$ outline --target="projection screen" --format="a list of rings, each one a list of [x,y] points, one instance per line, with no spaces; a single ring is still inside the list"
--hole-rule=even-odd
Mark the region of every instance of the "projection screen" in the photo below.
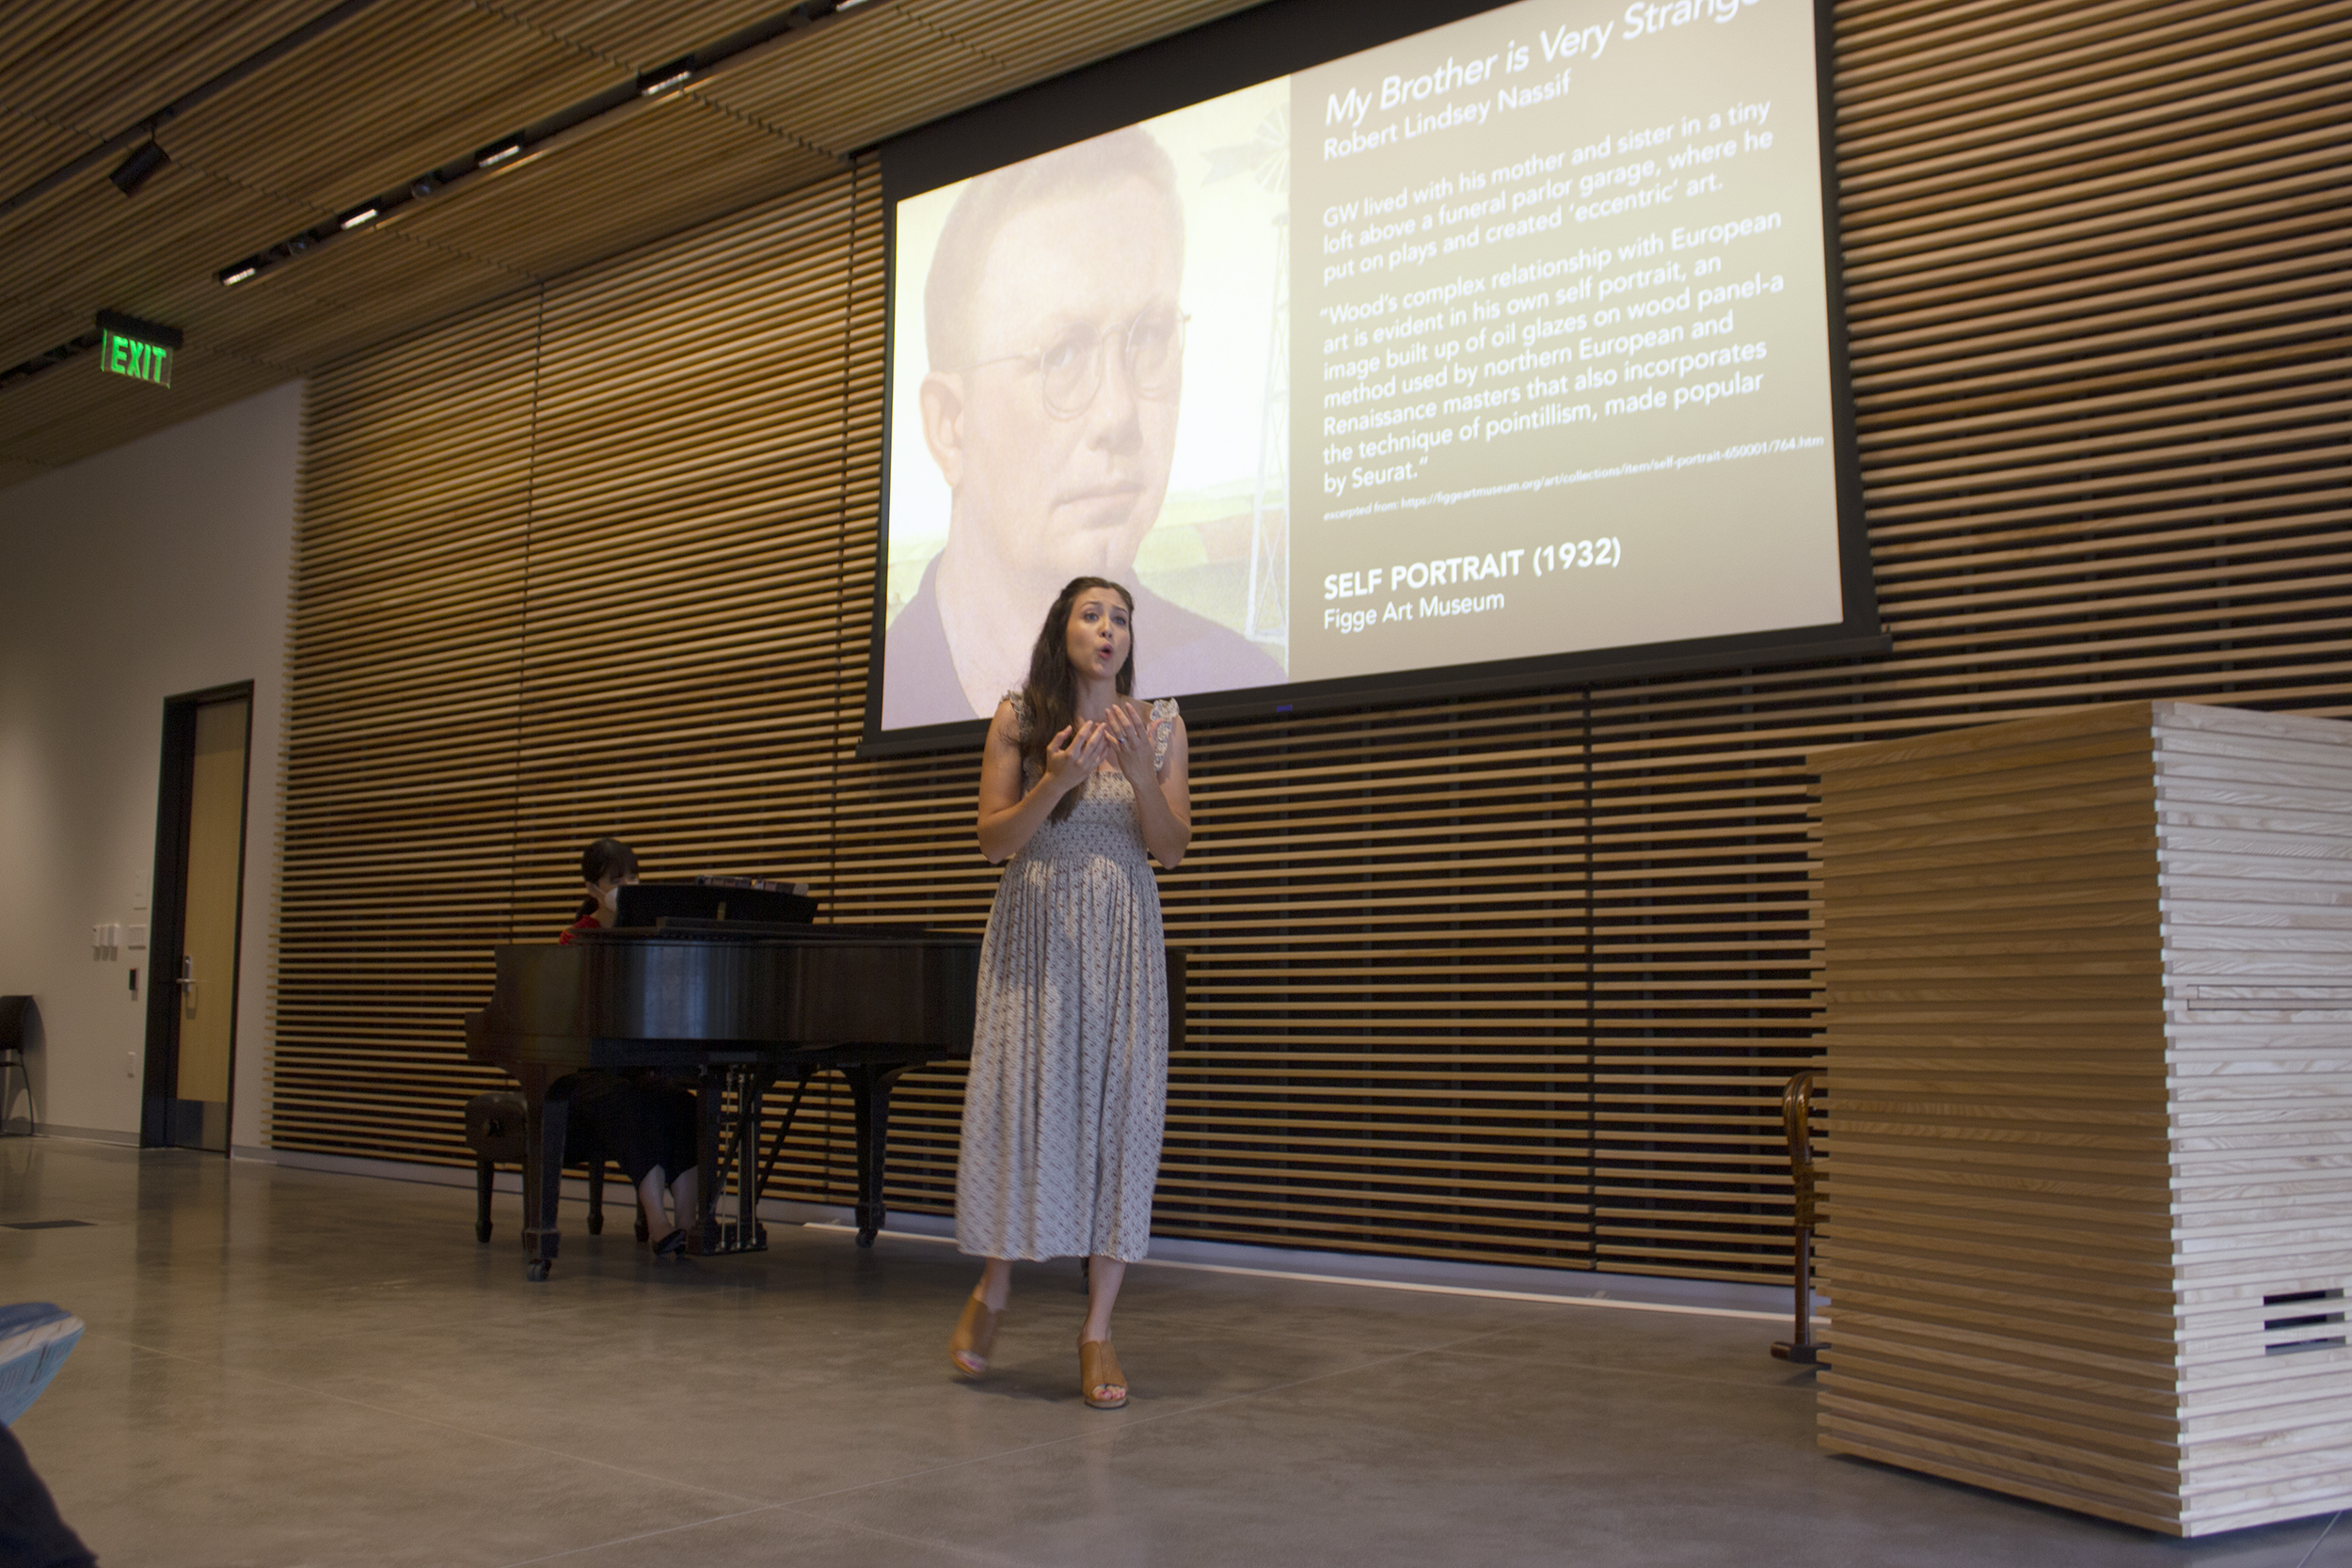
[[[1291,2],[923,132],[882,151],[890,252],[884,491],[866,749],[889,751],[969,737],[1013,686],[1055,590],[1075,574],[1112,578],[1135,591],[1138,691],[1210,715],[1576,679],[1578,675],[1861,652],[1876,639],[1842,367],[1820,104],[1819,22],[1811,0],[1522,0],[1329,57],[1408,10]]]

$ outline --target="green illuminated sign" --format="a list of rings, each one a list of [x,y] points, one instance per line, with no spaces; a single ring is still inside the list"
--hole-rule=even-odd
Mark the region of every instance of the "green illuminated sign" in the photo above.
[[[96,322],[101,333],[101,365],[105,372],[167,388],[172,384],[172,362],[183,341],[180,330],[110,311],[100,311]]]
[[[107,372],[166,387],[171,384],[171,350],[159,345],[143,342],[109,330],[103,333],[102,339],[103,366]]]

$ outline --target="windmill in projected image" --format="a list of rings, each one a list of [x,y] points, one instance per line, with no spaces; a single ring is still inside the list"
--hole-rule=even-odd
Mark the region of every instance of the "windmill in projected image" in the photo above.
[[[1288,528],[1289,354],[1288,114],[1286,105],[1270,111],[1248,141],[1211,150],[1207,183],[1247,173],[1263,190],[1284,198],[1284,208],[1271,218],[1278,230],[1260,436],[1259,463],[1253,499],[1245,635],[1256,642],[1288,646]]]

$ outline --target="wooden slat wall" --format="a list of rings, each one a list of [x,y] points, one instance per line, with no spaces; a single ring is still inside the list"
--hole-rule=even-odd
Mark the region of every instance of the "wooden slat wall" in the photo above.
[[[271,1137],[279,1146],[396,1157],[443,1143],[451,1085],[466,1079],[446,1050],[417,1047],[448,1039],[448,997],[480,992],[489,982],[488,946],[510,930],[522,598],[531,504],[532,397],[539,332],[536,306],[506,309],[310,385],[306,414],[291,682]]]
[[[1838,1312],[1832,1366],[1821,1374],[1819,1439],[1823,1446],[2160,1529],[2179,1529],[2182,1483],[2176,1327],[2176,1231],[2153,714],[2149,704],[2116,704],[1967,733],[1820,753],[1827,1068],[1838,1112],[1835,1152],[1822,1165],[1820,1268]]]
[[[1163,886],[1173,938],[1196,953],[1187,1053],[1176,1063],[1157,1223],[1168,1234],[1732,1278],[1786,1275],[1788,1202],[1775,1097],[1813,1047],[1816,964],[1802,760],[1806,750],[2116,699],[2180,696],[2331,714],[2350,709],[2344,293],[2352,3],[2139,7],[1855,0],[1839,8],[1836,143],[1857,405],[1879,591],[1896,648],[1887,659],[1600,685],[1198,730],[1198,847]],[[881,273],[871,167],[547,291],[535,397],[527,356],[537,308],[464,324],[315,379],[297,595],[277,1143],[293,1148],[456,1159],[455,1100],[483,1081],[459,1065],[455,1014],[480,997],[488,942],[559,923],[579,842],[608,829],[630,834],[661,870],[790,870],[818,881],[834,914],[977,926],[993,880],[970,846],[971,759],[855,762],[879,436]],[[952,1179],[956,1075],[914,1085],[894,1144],[896,1205],[943,1211]],[[797,1196],[845,1195],[838,1104],[791,1176]],[[439,623],[431,597],[462,538],[472,600]],[[454,916],[420,900],[404,864],[446,879]]]

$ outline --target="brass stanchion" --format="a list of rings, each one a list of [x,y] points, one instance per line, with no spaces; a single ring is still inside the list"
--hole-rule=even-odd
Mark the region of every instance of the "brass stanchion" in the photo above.
[[[1817,1074],[1809,1069],[1792,1076],[1784,1089],[1782,1107],[1790,1162],[1794,1215],[1792,1275],[1794,1297],[1792,1338],[1773,1343],[1771,1353],[1777,1358],[1799,1364],[1818,1364],[1828,1344],[1812,1338],[1812,1241],[1816,1219],[1816,1175],[1810,1134],[1812,1101]]]

